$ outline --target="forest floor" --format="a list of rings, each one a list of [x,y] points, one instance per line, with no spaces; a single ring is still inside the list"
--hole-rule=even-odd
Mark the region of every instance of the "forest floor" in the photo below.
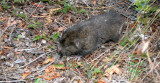
[[[6,1],[4,0],[0,2],[0,82],[5,83],[11,82],[12,83],[113,83],[117,83],[121,82],[128,83],[132,82],[143,83],[156,83],[160,82],[160,18],[156,16],[160,14],[160,10],[157,9],[158,12],[156,12],[152,15],[138,19],[137,19],[139,14],[135,11],[134,7],[131,6],[131,2],[127,0],[79,0],[70,0],[66,1],[54,0],[56,1],[48,0],[34,0],[26,1],[20,0],[17,3],[16,0],[10,1]],[[105,11],[110,9],[114,9],[121,13],[125,20],[128,25],[125,29],[123,38],[117,43],[111,42],[107,43],[93,53],[84,57],[78,56],[64,56],[61,58],[57,51],[57,47],[58,39],[61,35],[63,30],[77,23],[88,19],[93,16],[101,14],[105,12]],[[153,4],[157,6],[156,2]]]

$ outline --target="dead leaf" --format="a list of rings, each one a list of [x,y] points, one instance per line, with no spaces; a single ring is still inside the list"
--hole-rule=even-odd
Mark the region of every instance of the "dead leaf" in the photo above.
[[[46,74],[47,73],[52,72],[52,71],[56,71],[55,66],[53,65],[51,65],[49,66],[45,69]]]
[[[53,24],[53,31],[57,31],[59,26],[57,24]]]
[[[39,76],[36,78],[42,78],[42,77],[47,80],[50,80],[61,77],[60,73],[58,72],[56,72],[55,65],[52,65],[48,66],[45,70],[45,74],[43,76]]]
[[[134,27],[136,25],[134,24],[129,24],[130,27]]]
[[[0,8],[0,12],[4,10],[3,9],[1,5]]]
[[[0,56],[2,53],[2,51],[0,51]]]
[[[3,49],[2,52],[2,54],[9,53],[10,50],[8,49]]]
[[[46,16],[46,22],[47,24],[46,25],[50,24],[51,22],[52,24],[52,19],[51,15],[47,15],[49,16]]]
[[[58,30],[58,32],[60,32],[64,30],[66,28],[64,27],[60,27]]]
[[[32,5],[33,5],[40,8],[44,6],[42,5],[40,5],[36,3],[32,3]]]
[[[102,79],[104,78],[102,78],[98,80],[97,83],[107,83]]]
[[[35,77],[38,78],[42,78],[44,76],[37,76],[39,77]]]
[[[110,58],[106,57],[101,60],[104,62],[106,62],[110,60]]]
[[[69,22],[69,25],[71,23],[71,19],[72,15],[70,14],[68,18]]]
[[[65,64],[56,64],[54,65],[56,69],[64,69],[62,70],[66,69],[64,65]]]
[[[14,20],[16,21],[9,22],[8,21],[7,26],[11,26],[21,22],[21,20]]]
[[[24,29],[28,28],[27,27],[26,24],[23,28]]]
[[[4,46],[3,48],[8,49],[13,49],[13,47]]]
[[[74,79],[73,83],[84,83],[79,79]]]
[[[142,53],[142,48],[138,48],[138,50],[136,52],[137,55],[141,55]]]
[[[137,63],[139,62],[139,59],[136,59],[132,62]]]
[[[15,55],[19,55],[22,54],[22,51],[17,51],[19,52],[15,52],[14,51]]]
[[[51,23],[52,23],[52,15],[55,11],[63,9],[61,8],[57,8],[55,9],[49,9],[49,15],[47,14],[45,15],[46,19],[45,23],[46,22],[45,26],[46,25],[47,25]]]
[[[44,79],[49,80],[50,80],[61,77],[61,75],[57,72],[52,72],[50,73],[45,73],[43,76]]]
[[[21,27],[25,24],[22,22],[18,22],[20,23],[16,26],[19,27]]]
[[[110,80],[113,78],[111,77],[113,73],[120,74],[122,73],[122,69],[120,69],[118,64],[113,66],[108,70],[107,68],[105,76],[109,77],[109,81]]]
[[[147,50],[147,56],[150,68],[151,68],[151,71],[154,67],[154,64],[151,59],[149,55],[149,52]]]
[[[146,52],[148,49],[148,48],[150,41],[142,41],[142,42],[139,46],[139,47],[136,52],[137,55],[141,55],[141,54]]]
[[[49,9],[49,14],[52,15],[53,13],[54,12],[58,10],[61,10],[63,8],[57,8],[55,9]]]
[[[150,41],[146,41],[148,42],[144,42],[142,49],[142,53],[144,53],[148,48]]]
[[[22,76],[22,79],[25,79],[29,74],[30,76],[31,72],[27,67],[26,69],[25,67],[24,72]]]
[[[79,62],[77,62],[78,65],[82,67],[85,66],[83,65]]]
[[[1,21],[6,21],[8,19],[6,18],[2,18]]]
[[[7,53],[12,49],[14,48],[12,47],[5,46],[3,47],[4,49],[2,51],[3,54]]]
[[[46,60],[41,64],[43,65],[53,61],[54,59],[55,58],[50,58]]]
[[[95,5],[96,4],[96,0],[94,0],[93,4]]]

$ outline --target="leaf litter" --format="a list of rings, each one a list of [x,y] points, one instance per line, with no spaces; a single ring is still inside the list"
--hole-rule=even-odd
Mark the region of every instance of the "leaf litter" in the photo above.
[[[0,4],[0,39],[0,47],[1,45],[0,54],[0,66],[1,71],[0,72],[0,82],[6,81],[6,79],[12,82],[15,78],[18,81],[33,82],[35,78],[40,78],[44,80],[55,81],[62,79],[61,82],[74,82],[83,83],[94,82],[97,80],[98,83],[106,83],[115,81],[121,81],[128,82],[128,72],[123,70],[127,70],[126,66],[133,57],[128,57],[132,54],[134,54],[133,49],[131,49],[124,53],[116,63],[119,63],[114,65],[109,68],[110,65],[114,64],[119,54],[115,55],[114,54],[118,49],[117,47],[107,48],[113,44],[111,43],[107,44],[107,46],[85,57],[64,57],[60,59],[56,51],[56,42],[52,39],[52,35],[58,32],[61,34],[62,31],[74,24],[87,19],[92,16],[90,14],[97,15],[100,13],[102,13],[100,9],[98,10],[91,11],[92,9],[90,3],[93,3],[93,5],[99,7],[98,4],[102,4],[102,2],[97,0],[93,0],[95,1],[81,2],[77,3],[77,9],[84,8],[89,14],[82,13],[74,13],[71,8],[66,14],[59,12],[55,13],[63,8],[63,6],[55,2],[55,6],[52,6],[47,3],[42,2],[34,3],[25,1],[28,4],[19,5],[15,5],[15,7],[10,9],[9,8],[7,12]],[[144,41],[142,45],[138,44],[139,45],[135,52],[137,55],[141,55],[146,52],[147,58],[142,58],[142,60],[150,64],[144,67],[152,69],[148,73],[142,72],[141,76],[137,77],[139,78],[143,77],[143,81],[144,80],[154,79],[154,81],[158,81],[157,75],[156,71],[159,71],[158,66],[160,59],[158,51],[160,47],[159,42],[160,38],[159,29],[159,20],[151,26],[150,31],[144,34],[154,38],[149,41]],[[42,27],[38,25],[39,28],[29,27],[28,26],[31,20],[42,23],[43,25]],[[14,10],[17,10],[16,13],[24,12],[25,15],[29,21],[26,21],[25,18],[19,16],[11,13],[14,13]],[[46,35],[34,41],[32,40],[37,36],[42,35],[44,34]],[[136,58],[132,61],[136,63],[142,61]],[[40,42],[46,39],[46,43]],[[52,44],[55,48],[50,48]],[[95,69],[97,69],[97,74],[95,74]],[[155,32],[154,37],[151,33]],[[109,2],[105,1],[103,2],[107,4]],[[147,75],[151,75],[150,79]],[[134,26],[131,23],[130,26]],[[57,27],[54,29],[53,31],[53,27]],[[98,72],[102,70],[102,73]],[[13,12],[8,12],[12,10]],[[5,77],[6,78],[1,78],[1,77]],[[113,58],[111,56],[115,56]],[[103,11],[103,6],[102,9]]]

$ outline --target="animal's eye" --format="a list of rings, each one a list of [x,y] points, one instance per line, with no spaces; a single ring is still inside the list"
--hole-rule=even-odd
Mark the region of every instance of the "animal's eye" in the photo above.
[[[74,46],[66,46],[66,49],[69,50],[73,50],[74,48]]]
[[[67,45],[66,44],[66,48],[69,48],[71,46]]]
[[[63,39],[58,40],[62,43],[66,41]]]

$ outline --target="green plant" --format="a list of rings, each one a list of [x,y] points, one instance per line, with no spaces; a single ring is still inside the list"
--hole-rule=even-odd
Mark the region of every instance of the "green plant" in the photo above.
[[[86,72],[89,79],[91,79],[94,74],[93,67],[92,69],[93,65],[90,65],[89,68],[87,66],[87,72]]]
[[[18,39],[20,39],[22,36],[20,33],[17,38]]]
[[[121,45],[124,46],[128,44],[132,44],[131,45],[133,44],[132,40],[131,42],[127,36],[126,41],[122,42]]]
[[[80,66],[76,63],[74,63],[74,67],[72,68],[78,68]]]
[[[16,16],[17,17],[21,17],[21,18],[26,20],[27,21],[28,21],[28,17],[22,12],[21,11],[23,10],[16,8],[15,7],[12,11],[12,14]]]
[[[36,36],[33,40],[34,41],[38,40],[42,38],[41,34],[40,36]]]
[[[31,21],[32,24],[30,24],[29,23],[28,28],[39,28],[39,25],[40,27],[44,25],[43,24],[39,22]]]
[[[42,78],[37,78],[35,81],[35,83],[46,83],[40,79]]]
[[[14,0],[14,3],[24,3],[25,0]]]
[[[28,19],[24,13],[19,13],[21,14],[17,15],[23,18],[27,21],[28,21]]]
[[[54,1],[52,0],[40,0],[43,2],[47,2],[51,5],[52,5]]]
[[[10,6],[9,6],[6,4],[2,4],[2,6],[4,9],[8,9],[12,7]]]
[[[26,1],[30,1],[28,0],[14,0],[14,3],[21,3],[21,4],[25,2]]]
[[[153,20],[149,23],[148,23],[149,21],[149,16],[143,14],[146,13],[147,13],[147,14],[152,11],[158,11],[158,7],[157,9],[158,6],[153,6],[153,2],[154,4],[156,0],[135,0],[134,4],[132,4],[136,6],[136,10],[140,12],[141,15],[137,15],[137,24],[136,23],[134,27],[132,27],[132,29],[127,33],[127,37],[125,37],[124,41],[120,44],[125,47],[129,45],[130,45],[131,48],[134,44],[138,43],[136,42],[142,38],[140,37],[139,36],[136,40],[135,38],[131,40],[128,40],[134,37],[132,36],[136,34],[137,36],[138,28],[138,23],[141,24],[141,23],[145,25],[143,26],[146,28],[142,28],[142,33],[139,34],[144,34],[147,30],[149,28],[149,24],[151,25],[154,21],[156,19],[157,19],[158,16],[155,17],[154,20]],[[142,13],[143,10],[144,13]],[[155,15],[154,13],[153,15]],[[137,27],[135,26],[137,25]],[[129,49],[128,47],[127,49]]]
[[[142,71],[144,68],[140,66],[143,66],[143,61],[139,63],[135,62],[129,62],[130,67],[129,65],[128,68],[129,72],[131,75],[129,79],[132,80],[136,79]]]
[[[80,13],[86,13],[85,9],[81,9],[77,12]]]
[[[72,65],[69,61],[67,64],[68,67],[71,67]]]
[[[18,15],[21,10],[22,9],[15,8],[12,10],[12,14],[15,16],[19,16]]]
[[[64,68],[65,67],[64,64],[54,64],[54,66],[60,68]]]
[[[41,39],[45,39],[46,40],[47,39],[45,35],[40,35],[36,36],[33,40],[34,41]]]
[[[53,42],[57,42],[57,40],[59,36],[59,32],[55,33],[54,33],[52,37],[52,39],[55,41]]]
[[[26,20],[27,22],[28,20],[27,16],[23,13],[20,13],[15,16],[20,17]],[[15,14],[15,12],[11,12],[14,14]]]
[[[139,13],[142,15],[139,15],[136,23],[132,29],[125,35],[127,35],[127,39],[125,36],[124,42],[120,44],[124,47],[119,50],[121,51],[117,51],[113,56],[115,56],[117,54],[120,56],[115,60],[114,64],[116,63],[118,59],[122,54],[126,52],[135,45],[137,44],[137,42],[141,39],[140,35],[139,37],[134,37],[134,35],[138,35],[142,34],[146,33],[146,32],[149,28],[152,23],[157,19],[158,15],[157,16],[155,12],[153,15],[153,18],[152,19],[148,19],[149,16],[146,18],[143,13]],[[139,61],[139,63],[133,62],[129,62],[129,65],[127,67],[129,71],[130,74],[129,77],[130,80],[134,80],[137,79],[144,70],[144,66],[143,68],[144,64],[143,61]],[[140,12],[149,13],[148,11],[151,9],[146,9],[149,7],[145,6],[140,6],[143,4],[137,4],[137,8],[136,10]],[[142,30],[141,28],[141,32],[138,30],[139,28],[138,24],[139,26],[140,24],[144,24]],[[144,54],[142,54],[143,57],[147,57],[146,56],[145,52]],[[151,5],[153,5],[149,3],[151,3],[151,2],[146,3],[149,5]],[[144,1],[142,0],[137,0],[140,1]],[[155,1],[156,0],[152,1],[152,3]],[[149,6],[151,7],[153,6]],[[139,6],[139,10],[138,8]],[[136,26],[137,24],[137,28]],[[135,56],[137,56],[136,54]],[[144,8],[145,7],[147,8]],[[137,33],[138,31],[138,34]]]
[[[85,70],[87,71],[85,72],[88,77],[88,79],[90,79],[94,77],[94,74],[100,73],[101,72],[99,68],[94,68],[96,67],[92,64],[88,65],[90,64],[83,63]]]
[[[59,1],[58,3],[63,5],[64,6],[61,11],[61,12],[66,13],[72,8],[71,3],[70,5],[69,1]]]
[[[136,10],[139,11],[142,15],[141,16],[137,16],[137,18],[140,18],[140,21],[139,22],[143,24],[147,24],[148,20],[149,20],[148,16],[152,15],[154,15],[152,14],[158,10],[158,6],[153,6],[153,4],[154,4],[156,0],[135,0],[135,2],[136,3],[132,4],[136,6]]]
[[[64,6],[63,7],[61,10],[58,10],[54,13],[63,12],[61,13],[66,13],[70,10],[72,10],[76,12],[77,13],[85,13],[87,12],[83,9],[77,10],[77,8],[72,5],[71,4],[69,1],[59,1],[58,3]]]
[[[8,0],[4,0],[0,2],[0,5],[3,7],[1,8],[8,9],[12,7],[8,5]]]
[[[36,25],[34,24],[30,24],[29,23],[28,28],[32,28],[30,27],[35,28],[40,28]]]
[[[54,46],[50,46],[50,49],[51,47],[54,51],[55,47]]]
[[[147,12],[154,11],[154,13],[157,9],[157,7],[152,7],[150,3],[153,3],[156,1],[154,0],[155,1],[149,0],[135,0],[135,1],[134,5],[137,6],[136,10],[139,11],[143,11]],[[152,1],[153,2],[151,2],[151,1]]]
[[[94,71],[95,74],[101,73],[103,72],[99,69],[101,68],[95,68]]]

